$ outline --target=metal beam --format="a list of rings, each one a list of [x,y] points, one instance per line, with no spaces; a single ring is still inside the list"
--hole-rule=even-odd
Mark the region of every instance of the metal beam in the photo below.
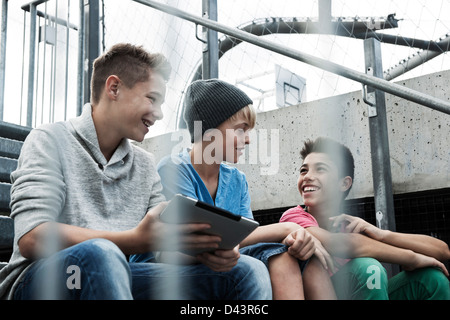
[[[84,88],[85,80],[85,73],[84,69],[85,61],[85,38],[86,34],[85,21],[85,13],[84,0],[79,0],[79,21],[78,44],[79,47],[78,52],[77,90],[77,110],[76,114],[81,116],[83,106],[85,101],[84,96],[85,98],[85,86]]]
[[[29,51],[28,77],[27,100],[27,109],[26,126],[32,127],[33,104],[35,75],[35,67],[36,45],[36,36],[37,14],[36,4],[31,2],[30,7],[30,28]]]
[[[319,10],[319,21],[320,27],[323,33],[331,33],[333,29],[332,24],[332,12],[331,0],[319,0],[318,6]]]
[[[219,23],[214,21],[208,20],[167,5],[153,1],[147,0],[134,0],[134,1],[203,26],[234,37],[266,49],[294,59],[311,65],[321,69],[347,78],[400,97],[420,104],[444,113],[450,114],[450,103],[434,97],[388,81],[365,74],[318,57],[304,53],[286,46],[280,45],[259,37]]]
[[[205,79],[218,78],[218,61],[219,57],[218,36],[217,31],[207,28],[203,28],[203,32],[206,37],[206,41],[204,44],[203,51],[202,78]],[[203,0],[202,4],[203,10],[203,17],[217,22],[217,0]]]
[[[4,100],[5,80],[6,58],[6,53],[7,31],[8,7],[8,0],[2,0],[2,8],[1,27],[0,62],[0,120],[3,120],[4,106]]]
[[[276,18],[278,17],[257,19],[236,27],[240,30],[259,36],[278,34],[329,34],[347,37],[354,37],[353,33],[365,33],[371,30],[378,30],[398,27],[398,21],[393,13],[384,19],[382,18],[376,20],[372,19],[363,19],[333,18],[331,15],[331,7],[324,4],[319,3],[319,21],[313,21],[309,18],[291,17]],[[219,59],[227,52],[241,43],[242,40],[226,35],[219,39]],[[202,72],[203,64],[200,64],[192,77],[192,82],[202,78]]]
[[[370,141],[373,185],[374,189],[375,215],[377,227],[385,230],[396,231],[396,227],[393,195],[388,132],[386,109],[385,93],[380,90],[368,87],[364,94],[364,101],[369,104],[369,121]],[[364,40],[365,63],[366,73],[378,78],[383,78],[382,58],[380,42],[373,38]],[[397,265],[386,264],[385,267],[389,277],[398,273],[399,269]]]
[[[347,37],[355,37],[355,34],[364,34],[372,30],[381,30],[399,27],[397,21],[393,15],[389,15],[386,19],[373,21],[371,19],[365,20],[353,20],[338,18],[334,18],[327,22],[322,16],[322,21],[313,21],[308,18],[291,17],[289,18],[267,18],[254,20],[250,22],[239,26],[238,29],[258,36],[277,34],[290,34],[294,33],[301,34],[328,34]],[[220,54],[224,53],[243,41],[227,36],[220,39]],[[329,27],[324,26],[324,24]]]
[[[434,41],[418,39],[400,36],[378,33],[370,30],[363,33],[350,33],[346,36],[353,37],[359,39],[363,39],[374,38],[380,41],[380,42],[398,45],[405,46],[412,48],[434,51],[441,53],[449,51],[449,46],[448,42],[442,41]]]
[[[443,51],[422,50],[417,52],[411,57],[409,57],[399,62],[399,64],[384,71],[384,79],[389,81],[415,68],[436,57],[445,52]],[[441,47],[446,48],[446,51],[449,51],[450,45],[450,34],[447,34],[444,39],[438,42]]]
[[[87,21],[86,29],[86,33],[87,37],[85,37],[86,44],[85,51],[87,63],[87,72],[85,75],[84,79],[88,79],[85,82],[85,88],[84,103],[89,102],[90,98],[90,80],[92,76],[93,68],[93,62],[100,54],[100,21],[99,17],[100,11],[99,4],[99,0],[88,0],[88,3],[85,7],[85,13],[87,14],[86,23]]]
[[[368,87],[366,91],[364,101],[369,104],[369,122],[372,169],[377,224],[379,228],[395,231],[395,218],[393,198],[391,168],[386,110],[385,93],[380,90]],[[383,77],[380,42],[372,38],[364,40],[365,62],[366,72],[371,75],[379,78]]]

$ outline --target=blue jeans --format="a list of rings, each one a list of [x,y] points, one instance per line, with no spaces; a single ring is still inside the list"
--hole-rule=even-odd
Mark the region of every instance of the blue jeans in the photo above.
[[[268,268],[270,258],[288,251],[288,246],[280,243],[258,243],[256,244],[247,246],[240,249],[240,253],[248,256],[253,257],[263,262],[266,266]],[[302,273],[309,260],[303,261],[298,259],[299,266]]]
[[[267,270],[263,263],[253,258],[242,255],[235,267],[230,272],[215,272],[203,265],[180,266],[157,263],[138,263],[128,262],[126,257],[114,243],[104,239],[92,239],[65,249],[48,258],[37,261],[26,271],[14,293],[14,299],[20,300],[29,299],[82,299],[91,300],[98,299],[107,300],[148,299],[199,299],[258,300],[271,299],[271,291],[270,278]]]

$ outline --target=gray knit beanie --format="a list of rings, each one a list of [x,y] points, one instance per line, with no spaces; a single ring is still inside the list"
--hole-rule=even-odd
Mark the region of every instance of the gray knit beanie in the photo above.
[[[188,88],[186,92],[184,104],[184,113],[183,117],[189,130],[192,142],[202,137],[205,132],[209,129],[216,128],[225,121],[241,109],[254,102],[244,92],[235,86],[223,81],[216,79],[210,79],[208,80],[198,80],[193,82]],[[201,137],[194,137],[194,121],[202,121],[202,128]]]

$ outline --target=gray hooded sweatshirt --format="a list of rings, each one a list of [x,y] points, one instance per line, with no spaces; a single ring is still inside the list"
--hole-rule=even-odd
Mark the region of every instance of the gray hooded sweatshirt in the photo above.
[[[67,121],[44,125],[31,131],[22,148],[17,169],[11,175],[13,184],[11,190],[11,216],[14,220],[15,233],[13,251],[9,264],[0,271],[0,298],[5,299],[12,299],[15,288],[23,275],[33,262],[21,256],[18,246],[18,240],[25,234],[37,226],[45,222],[53,221],[81,227],[99,230],[120,231],[132,229],[139,223],[149,209],[164,200],[159,176],[156,170],[153,156],[141,148],[130,143],[127,139],[123,139],[110,160],[107,162],[100,149],[92,117],[92,108],[88,103],[84,108],[81,116]]]

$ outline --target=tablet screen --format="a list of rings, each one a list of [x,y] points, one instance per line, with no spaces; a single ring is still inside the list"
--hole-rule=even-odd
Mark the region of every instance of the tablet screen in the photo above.
[[[177,194],[169,203],[160,216],[161,220],[168,223],[207,223],[212,226],[204,233],[221,236],[222,240],[218,246],[222,249],[232,249],[238,244],[254,230],[260,225],[254,220],[237,215],[221,208],[216,207],[206,203],[192,198]],[[197,250],[189,253],[198,253],[206,250]]]

